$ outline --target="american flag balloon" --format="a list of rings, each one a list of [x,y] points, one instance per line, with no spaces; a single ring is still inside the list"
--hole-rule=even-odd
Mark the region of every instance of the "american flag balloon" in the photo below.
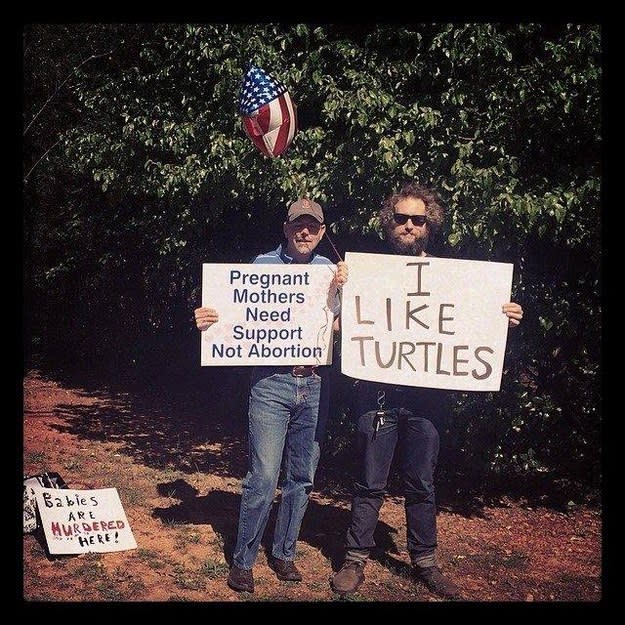
[[[297,130],[296,108],[285,86],[279,81],[274,79],[262,69],[251,65],[243,79],[239,104],[239,111],[242,116],[243,125],[246,133],[260,151],[271,158],[279,156],[290,144]]]

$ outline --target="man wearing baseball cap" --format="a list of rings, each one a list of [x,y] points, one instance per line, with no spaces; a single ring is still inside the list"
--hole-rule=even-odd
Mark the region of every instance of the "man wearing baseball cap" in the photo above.
[[[296,543],[312,487],[320,452],[319,442],[322,437],[327,413],[328,384],[327,367],[294,364],[289,366],[257,366],[252,370],[249,397],[249,469],[243,481],[237,540],[227,584],[236,591],[254,592],[253,568],[274,498],[281,467],[285,470],[269,562],[279,580],[297,582],[303,579],[294,563]],[[276,249],[253,258],[253,264],[333,264],[329,259],[316,253],[315,249],[325,233],[324,215],[320,204],[307,198],[300,198],[289,206],[283,227],[284,241]],[[332,310],[336,320],[340,307],[338,290],[347,280],[347,266],[341,260],[336,267],[331,284],[329,301],[333,301]],[[195,309],[196,325],[201,332],[220,320],[217,311],[207,307]]]

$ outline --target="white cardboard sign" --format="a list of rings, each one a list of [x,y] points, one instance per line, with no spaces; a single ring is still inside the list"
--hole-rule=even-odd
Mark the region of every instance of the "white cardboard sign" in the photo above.
[[[290,265],[252,264],[223,264],[205,263],[202,269],[202,305],[216,309],[220,320],[201,333],[201,366],[321,365],[332,364],[332,335],[333,315],[329,289],[335,270],[335,265],[294,264]]]
[[[116,488],[91,490],[53,489],[39,487],[33,487],[37,501],[37,505],[50,554],[75,554],[93,552],[113,552],[134,549],[137,545],[124,511]]]
[[[502,312],[502,305],[510,301],[513,264],[428,257],[354,253],[348,252],[345,257],[349,272],[349,280],[343,288],[341,321],[342,335],[342,373],[354,378],[400,385],[475,391],[498,391],[500,387],[508,330],[508,319]]]

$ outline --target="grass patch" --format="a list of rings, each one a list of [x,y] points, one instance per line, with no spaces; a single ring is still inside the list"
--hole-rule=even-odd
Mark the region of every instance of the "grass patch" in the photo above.
[[[145,584],[141,580],[137,579],[132,579],[128,584],[128,589],[127,587],[128,592],[134,599],[138,599],[145,592],[146,588]]]
[[[82,464],[79,460],[73,459],[63,464],[64,469],[68,471],[80,471],[82,468]]]
[[[134,557],[144,562],[151,568],[156,570],[161,569],[165,567],[165,562],[163,561],[160,553],[153,550],[142,548],[140,548],[135,551]]]
[[[184,473],[181,478],[181,475],[174,467],[168,466],[158,471],[159,481],[166,483],[170,482],[172,483],[179,479],[183,479],[184,479]]]
[[[149,549],[140,547],[134,551],[133,555],[138,559],[144,561],[150,560],[154,558],[159,556],[159,553],[154,550]]]
[[[188,544],[199,544],[201,541],[201,537],[199,533],[191,528],[186,526],[180,529],[184,531],[179,532],[176,538],[176,547],[180,549],[184,549]]]
[[[80,578],[84,583],[90,583],[105,579],[109,579],[102,567],[92,563],[84,562],[75,569],[72,574],[72,577]]]
[[[142,489],[127,485],[122,485],[117,487],[123,505],[146,505],[146,494]]]
[[[129,573],[123,566],[119,566],[114,569],[112,576],[113,580],[117,583],[128,582],[132,581],[133,577],[131,573]]]
[[[66,569],[68,564],[73,561],[74,561],[74,557],[71,555],[58,554],[58,555],[51,556],[53,559],[51,563],[54,568],[61,569]]]
[[[343,602],[368,602],[372,601],[372,600],[364,596],[359,593],[355,593],[347,595],[342,595],[334,594],[334,601]]]
[[[107,601],[121,601],[125,599],[125,597],[118,584],[114,582],[103,580],[96,585],[96,589],[102,598]]]
[[[210,544],[214,546],[218,547],[219,550],[223,552],[224,551],[225,543],[225,538],[223,534],[219,533],[217,533],[214,540],[212,540]]]
[[[199,571],[189,571],[184,566],[178,565],[174,569],[174,583],[180,588],[186,590],[201,590],[205,589],[205,582],[203,577]]]
[[[209,579],[219,579],[227,576],[229,569],[228,565],[224,562],[220,562],[210,559],[206,559],[199,568],[199,573]]]
[[[183,522],[177,519],[173,518],[166,518],[162,520],[164,526],[174,528],[183,526],[184,524]]]
[[[38,472],[42,470],[47,461],[46,453],[42,452],[30,452],[24,455],[24,464],[30,465],[34,465],[39,468],[32,472]]]
[[[102,554],[93,552],[89,552],[91,553],[87,553],[82,556],[83,561],[90,562],[97,562],[102,560],[103,558]]]

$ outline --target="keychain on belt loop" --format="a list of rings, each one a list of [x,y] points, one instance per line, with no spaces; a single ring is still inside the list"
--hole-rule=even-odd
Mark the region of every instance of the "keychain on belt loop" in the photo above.
[[[378,408],[379,412],[384,410],[385,402],[385,390],[381,390],[377,392],[377,400]]]
[[[384,425],[384,423],[386,412],[384,409],[385,403],[385,391],[382,390],[377,392],[377,399],[378,409],[375,416],[373,426],[374,431],[373,434],[373,439],[375,440],[378,431],[380,427]]]

